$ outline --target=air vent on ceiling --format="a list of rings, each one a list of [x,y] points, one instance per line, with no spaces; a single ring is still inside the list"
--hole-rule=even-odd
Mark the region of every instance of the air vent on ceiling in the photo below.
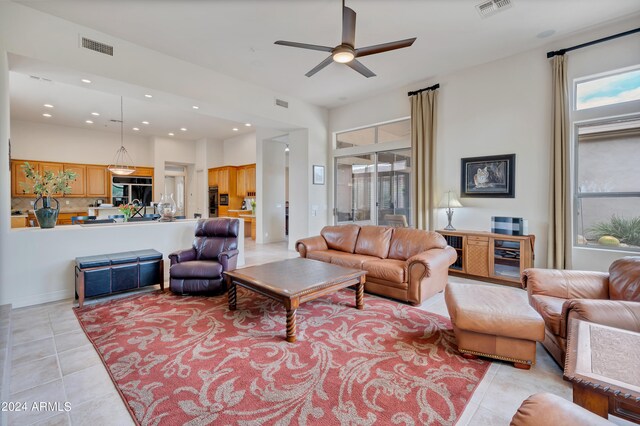
[[[476,8],[481,17],[487,17],[492,15],[498,12],[506,9],[512,6],[511,0],[488,0],[476,5]]]
[[[288,108],[288,102],[280,99],[275,98],[275,105],[278,106],[285,108]]]
[[[113,46],[108,45],[97,41],[82,37],[81,40],[81,46],[84,48],[95,51],[99,53],[105,54],[113,57]]]

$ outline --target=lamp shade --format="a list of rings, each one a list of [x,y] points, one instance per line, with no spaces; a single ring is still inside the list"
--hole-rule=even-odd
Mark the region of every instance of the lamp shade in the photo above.
[[[440,200],[439,207],[442,208],[459,208],[463,207],[456,193],[452,191],[447,191],[443,193],[443,194]]]

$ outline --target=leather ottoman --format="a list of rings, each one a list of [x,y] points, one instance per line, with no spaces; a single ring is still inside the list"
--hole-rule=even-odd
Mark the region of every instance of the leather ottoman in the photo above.
[[[459,351],[467,358],[474,358],[479,355],[511,362],[518,368],[529,369],[535,362],[536,342],[545,340],[544,320],[527,302],[526,293],[518,289],[488,285],[448,283],[445,292],[445,300],[457,340]]]

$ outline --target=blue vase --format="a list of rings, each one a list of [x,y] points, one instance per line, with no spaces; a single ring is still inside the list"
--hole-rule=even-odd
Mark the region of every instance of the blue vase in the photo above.
[[[59,210],[59,204],[58,200],[54,198],[44,197],[40,196],[34,203],[34,213],[37,219],[40,228],[54,228],[56,224],[58,218]],[[56,208],[52,208],[50,204],[50,200],[56,201]],[[37,203],[42,199],[42,207],[37,209]]]

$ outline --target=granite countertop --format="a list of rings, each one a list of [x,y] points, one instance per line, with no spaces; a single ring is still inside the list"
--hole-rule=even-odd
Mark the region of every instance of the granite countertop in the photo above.
[[[26,214],[12,214],[11,217],[21,217],[25,218],[29,216]]]
[[[89,207],[81,207],[77,208],[60,208],[59,214],[60,213],[85,213],[85,215],[88,211]],[[33,214],[35,210],[31,209],[27,211]]]
[[[245,214],[247,215],[242,214],[238,216],[243,218],[247,217],[245,218],[254,218],[257,216],[253,214]]]
[[[249,212],[252,210],[248,209],[243,209],[245,210],[239,209],[231,209],[227,211],[230,212]]]

